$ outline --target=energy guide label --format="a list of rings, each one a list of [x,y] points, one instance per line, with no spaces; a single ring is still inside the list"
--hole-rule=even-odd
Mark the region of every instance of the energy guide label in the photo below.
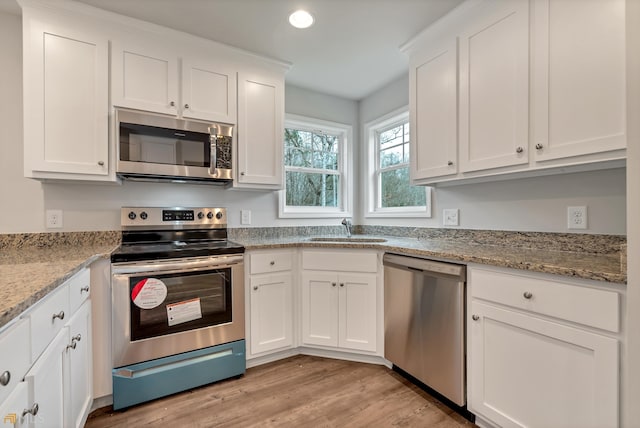
[[[168,325],[171,326],[202,318],[200,298],[196,298],[166,305]]]

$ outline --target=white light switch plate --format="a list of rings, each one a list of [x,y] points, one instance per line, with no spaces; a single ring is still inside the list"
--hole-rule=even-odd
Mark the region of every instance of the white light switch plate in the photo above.
[[[459,209],[443,209],[443,225],[446,226],[458,226],[459,224]]]

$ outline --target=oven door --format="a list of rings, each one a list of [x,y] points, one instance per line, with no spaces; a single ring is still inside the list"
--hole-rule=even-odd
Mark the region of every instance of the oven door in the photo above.
[[[237,340],[244,339],[244,313],[243,254],[211,257],[113,264],[112,272],[113,318],[112,322],[113,364],[117,367],[203,348]]]

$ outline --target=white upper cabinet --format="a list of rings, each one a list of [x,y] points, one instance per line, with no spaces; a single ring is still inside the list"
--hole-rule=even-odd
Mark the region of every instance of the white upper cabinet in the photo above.
[[[284,77],[266,74],[238,73],[238,116],[237,139],[237,176],[233,187],[244,187],[270,189],[281,189],[283,184],[284,108]]]
[[[236,123],[236,72],[231,68],[217,62],[191,58],[182,58],[182,117],[234,124]]]
[[[129,38],[125,43],[117,40],[112,41],[112,102],[114,106],[143,110],[175,115],[179,113],[178,82],[178,57],[173,50],[150,43],[145,43],[141,40],[134,41]]]
[[[534,61],[533,92],[535,102],[534,139],[536,160],[541,161],[622,149],[626,148],[625,97],[625,0],[589,1],[574,1],[533,0]]]
[[[428,45],[413,57],[410,69],[410,122],[411,134],[410,155],[412,180],[417,180],[454,174],[458,172],[457,163],[457,44],[455,37],[450,37],[443,42],[439,41]]]
[[[529,16],[529,5],[527,0],[485,2],[480,4],[466,28],[460,35],[460,169],[467,172],[528,163],[528,112]]]
[[[55,178],[85,180],[113,180],[113,171],[109,177],[108,114],[109,109],[108,98],[108,38],[98,32],[92,30],[89,23],[79,24],[58,16],[51,19],[44,18],[39,10],[24,8],[23,16],[24,135],[25,176],[33,178]]]

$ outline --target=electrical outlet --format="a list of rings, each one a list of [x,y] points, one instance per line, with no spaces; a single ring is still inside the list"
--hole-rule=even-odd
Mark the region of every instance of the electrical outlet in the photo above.
[[[244,209],[246,210],[241,210],[241,224],[244,225],[250,225],[251,223],[251,210],[248,210]]]
[[[459,224],[459,209],[443,209],[443,225],[446,226],[458,226]]]
[[[567,207],[567,217],[568,229],[588,229],[587,206],[576,206],[574,207]]]
[[[63,214],[62,210],[46,210],[46,228],[63,228]]]

